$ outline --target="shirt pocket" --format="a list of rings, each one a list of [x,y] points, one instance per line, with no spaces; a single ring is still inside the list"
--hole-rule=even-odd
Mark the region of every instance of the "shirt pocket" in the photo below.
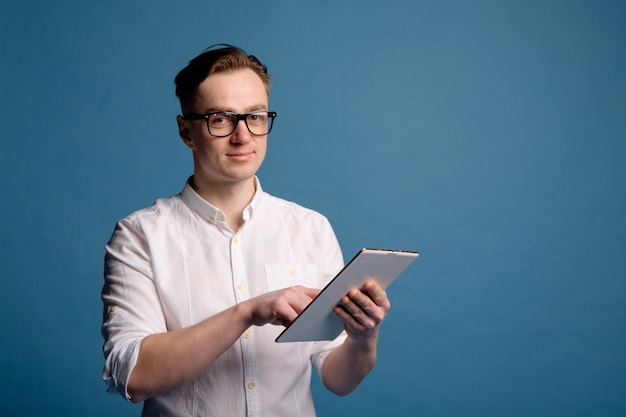
[[[282,264],[268,264],[264,266],[268,290],[273,291],[297,285],[300,285],[311,288],[321,288],[322,280],[318,273],[316,265],[304,265]]]

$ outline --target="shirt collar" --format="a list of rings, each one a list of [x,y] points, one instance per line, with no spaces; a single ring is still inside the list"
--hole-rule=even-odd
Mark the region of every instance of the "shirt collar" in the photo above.
[[[225,215],[221,210],[204,199],[195,191],[191,185],[192,177],[189,177],[181,193],[182,200],[194,211],[203,218],[211,223],[225,223]],[[259,179],[255,175],[254,179],[255,183],[255,193],[250,203],[245,208],[243,212],[243,217],[244,221],[251,220],[254,216],[255,211],[257,211],[262,199],[263,191]]]

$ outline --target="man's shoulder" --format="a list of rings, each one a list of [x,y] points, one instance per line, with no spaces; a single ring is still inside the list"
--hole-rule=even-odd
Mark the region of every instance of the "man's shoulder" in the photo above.
[[[302,205],[294,201],[289,200],[266,193],[264,193],[264,203],[267,203],[270,207],[272,206],[276,209],[280,210],[281,213],[286,216],[301,216],[322,219],[326,220],[326,216],[314,209]]]
[[[138,222],[145,219],[156,218],[167,216],[174,211],[181,201],[180,194],[177,194],[172,196],[158,199],[151,205],[134,211],[127,215],[123,220],[133,222]]]

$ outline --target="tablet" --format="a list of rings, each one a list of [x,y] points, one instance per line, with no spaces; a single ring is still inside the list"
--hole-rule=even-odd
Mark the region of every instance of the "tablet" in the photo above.
[[[338,304],[343,296],[352,288],[360,288],[369,277],[375,279],[381,287],[386,288],[417,258],[418,253],[413,251],[363,248],[344,267],[322,290],[283,332],[276,338],[276,342],[312,341],[333,340],[340,334],[344,327],[343,321],[333,312],[333,308]]]

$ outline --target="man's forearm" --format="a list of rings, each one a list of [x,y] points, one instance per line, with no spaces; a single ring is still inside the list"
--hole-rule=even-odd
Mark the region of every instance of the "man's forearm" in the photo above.
[[[376,362],[376,357],[377,335],[374,335],[365,341],[356,341],[348,337],[342,345],[334,349],[325,360],[322,369],[322,378],[325,385],[330,391],[338,395],[347,395],[356,389],[365,377],[373,368]]]
[[[244,305],[237,305],[192,326],[165,333],[149,335],[143,341],[140,347],[137,363],[129,378],[127,389],[132,402],[140,402],[154,395],[166,392],[187,384],[196,378],[236,341],[239,336],[249,327]]]

